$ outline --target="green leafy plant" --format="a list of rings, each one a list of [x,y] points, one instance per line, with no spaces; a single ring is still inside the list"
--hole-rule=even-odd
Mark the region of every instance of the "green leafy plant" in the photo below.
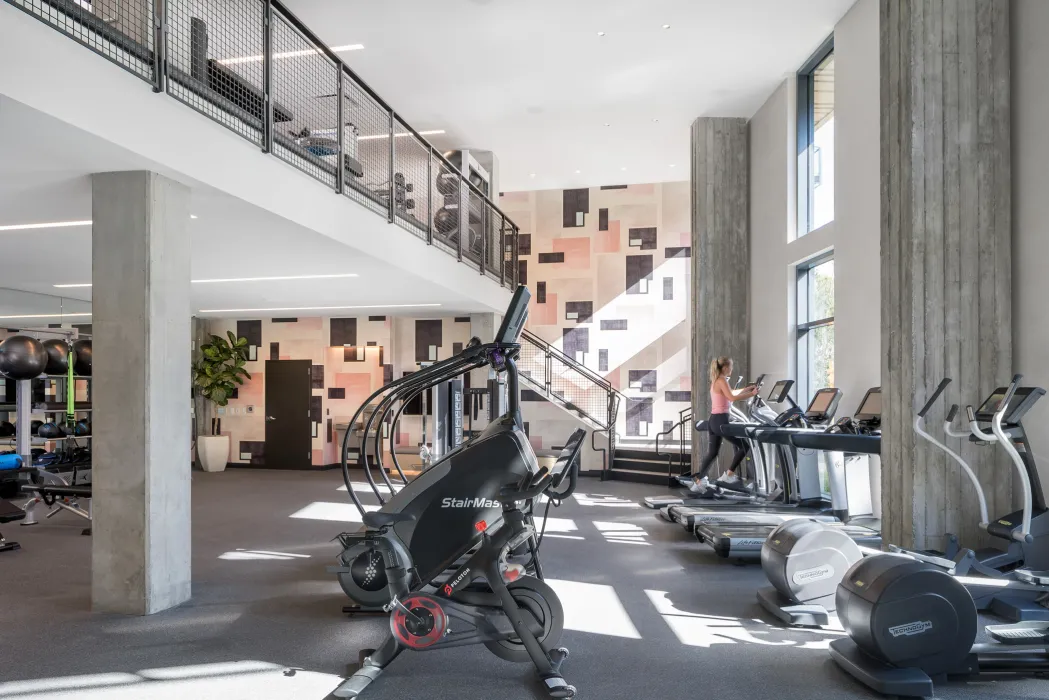
[[[228,340],[220,336],[212,335],[209,342],[201,346],[201,356],[195,364],[193,380],[201,395],[218,406],[226,406],[237,386],[244,384],[245,379],[250,379],[251,375],[244,369],[248,354],[248,342],[246,338],[238,338],[231,332],[227,331]]]

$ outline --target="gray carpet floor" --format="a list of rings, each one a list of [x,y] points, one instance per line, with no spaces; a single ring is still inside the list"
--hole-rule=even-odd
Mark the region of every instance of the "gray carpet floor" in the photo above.
[[[347,599],[326,569],[339,551],[331,539],[347,525],[337,520],[353,514],[337,472],[301,473],[237,469],[218,474],[193,473],[193,599],[179,608],[145,618],[95,614],[90,611],[90,542],[73,516],[62,514],[33,528],[4,525],[3,534],[22,543],[23,550],[0,555],[0,698],[120,700],[127,698],[295,698],[321,700],[334,688],[360,649],[379,645],[388,627],[385,618],[348,618],[340,612]],[[759,565],[739,566],[719,559],[677,526],[659,521],[637,499],[659,488],[583,479],[577,496],[555,511],[542,552],[546,573],[560,593],[569,618],[563,643],[572,650],[564,671],[583,699],[610,700],[641,698],[875,698],[834,666],[825,650],[834,633],[784,629],[766,621],[753,592],[765,583]],[[543,698],[530,666],[505,663],[480,646],[402,655],[364,697],[379,700],[402,698]],[[954,683],[937,689],[942,698],[1049,698],[1049,681],[1035,680]]]

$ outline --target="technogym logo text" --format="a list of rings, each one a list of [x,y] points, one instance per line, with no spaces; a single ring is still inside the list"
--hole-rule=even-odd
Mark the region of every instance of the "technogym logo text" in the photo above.
[[[895,638],[903,636],[907,637],[919,635],[931,630],[933,626],[931,621],[916,621],[888,628],[889,633]]]
[[[500,502],[495,500],[483,498],[475,498],[459,499],[447,497],[442,500],[441,504],[443,508],[496,508],[501,506]]]
[[[834,567],[828,564],[818,567],[796,571],[792,577],[793,582],[798,585],[810,583],[828,578],[834,575],[835,572]]]

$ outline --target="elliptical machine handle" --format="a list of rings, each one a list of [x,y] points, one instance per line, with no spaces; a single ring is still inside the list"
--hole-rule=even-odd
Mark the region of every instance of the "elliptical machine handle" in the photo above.
[[[932,395],[923,407],[918,413],[919,417],[924,418],[934,403],[952,381],[949,377],[945,377],[940,383]]]
[[[945,419],[946,423],[953,423],[958,411],[958,405],[953,403]]]
[[[1023,377],[1021,374],[1015,374],[1004,397],[999,403],[995,411],[997,413],[1003,413],[1011,401]]]
[[[968,421],[971,424],[976,421],[975,415],[975,411],[972,405],[968,405],[966,408],[966,413]]]

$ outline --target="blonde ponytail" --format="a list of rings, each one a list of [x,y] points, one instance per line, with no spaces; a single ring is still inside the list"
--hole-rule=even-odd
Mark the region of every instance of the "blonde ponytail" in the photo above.
[[[709,379],[711,383],[715,382],[722,374],[723,369],[729,364],[733,362],[731,357],[725,356],[721,356],[712,360],[709,369]]]

